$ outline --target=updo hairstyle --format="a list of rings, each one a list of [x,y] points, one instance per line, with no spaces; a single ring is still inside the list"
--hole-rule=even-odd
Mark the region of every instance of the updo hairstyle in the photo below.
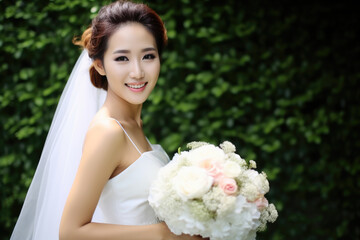
[[[108,46],[108,40],[119,27],[126,23],[132,22],[141,24],[152,34],[155,39],[159,55],[160,56],[164,47],[167,42],[166,30],[163,22],[156,12],[144,4],[139,4],[127,1],[117,1],[101,8],[97,16],[93,20],[91,25],[82,35],[81,40],[74,40],[74,43],[81,46],[87,50],[90,58],[93,60],[100,59],[103,63],[104,55]],[[106,76],[103,76],[98,73],[93,65],[92,65],[89,70],[91,82],[95,87],[107,90],[108,84]]]

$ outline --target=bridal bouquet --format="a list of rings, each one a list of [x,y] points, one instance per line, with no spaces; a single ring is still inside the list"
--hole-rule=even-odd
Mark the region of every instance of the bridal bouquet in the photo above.
[[[178,235],[182,234],[199,235],[203,237],[208,237],[212,240],[246,240],[255,239],[257,231],[265,230],[267,222],[274,222],[278,215],[275,206],[269,203],[264,195],[269,191],[269,184],[265,173],[258,173],[255,169],[257,164],[252,160],[248,163],[235,152],[235,146],[229,142],[224,142],[219,147],[203,142],[193,142],[187,145],[190,150],[177,153],[169,163],[161,169],[150,190],[149,202],[160,220],[165,221],[171,231]]]

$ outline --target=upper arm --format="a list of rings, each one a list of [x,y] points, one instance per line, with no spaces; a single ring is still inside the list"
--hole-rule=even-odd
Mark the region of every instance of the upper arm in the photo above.
[[[120,162],[121,153],[123,148],[125,139],[123,131],[118,127],[114,121],[105,121],[103,122],[97,123],[89,129],[84,143],[83,152],[79,167],[65,206],[61,223],[61,227],[67,229],[67,228],[80,227],[90,222],[96,207],[103,188],[114,170]]]

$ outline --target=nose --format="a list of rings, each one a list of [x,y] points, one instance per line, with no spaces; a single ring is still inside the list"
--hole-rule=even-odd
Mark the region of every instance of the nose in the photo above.
[[[135,60],[131,70],[130,75],[131,78],[136,79],[140,79],[144,78],[145,74],[143,70],[140,62],[136,61]]]

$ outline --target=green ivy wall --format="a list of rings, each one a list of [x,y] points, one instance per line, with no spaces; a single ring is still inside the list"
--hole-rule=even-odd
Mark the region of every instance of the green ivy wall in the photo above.
[[[190,141],[201,140],[218,144],[225,140],[231,140],[237,147],[239,154],[248,160],[253,159],[257,161],[259,170],[264,170],[269,176],[271,187],[269,198],[279,209],[279,218],[267,231],[258,235],[258,239],[275,240],[360,239],[360,227],[354,222],[360,219],[360,82],[360,54],[359,33],[360,19],[357,12],[350,4],[336,3],[311,3],[284,1],[245,1],[231,0],[221,1],[209,0],[197,1],[183,0],[171,1],[149,0],[148,4],[162,16],[168,30],[169,44],[163,55],[162,69],[158,85],[144,106],[143,117],[145,131],[150,140],[162,144],[170,155]],[[0,0],[0,146],[0,240],[8,239],[10,235],[35,170],[58,99],[80,51],[71,41],[73,37],[81,34],[102,5],[109,1],[57,0],[36,0],[30,1],[12,0]]]

